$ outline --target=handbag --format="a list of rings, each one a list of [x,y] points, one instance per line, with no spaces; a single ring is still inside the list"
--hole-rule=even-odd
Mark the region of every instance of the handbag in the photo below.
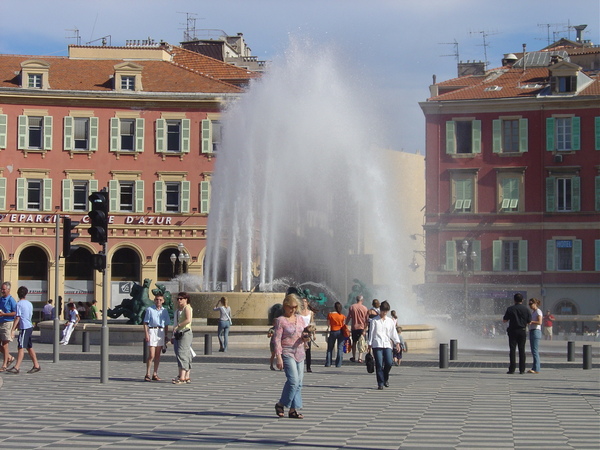
[[[365,362],[366,368],[368,373],[374,373],[375,369],[375,363],[373,355],[370,352],[366,354],[365,358]]]
[[[351,332],[348,326],[344,324],[342,327],[342,333],[344,337],[349,338],[351,336]]]
[[[363,335],[361,335],[357,342],[356,348],[357,352],[362,353],[366,353],[368,348],[366,342],[366,341]]]

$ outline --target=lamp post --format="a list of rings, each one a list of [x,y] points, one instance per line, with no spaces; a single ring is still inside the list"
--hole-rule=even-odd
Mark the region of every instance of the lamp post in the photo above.
[[[170,256],[170,260],[172,264],[172,276],[174,279],[175,275],[175,264],[177,260],[177,256],[173,252]]]
[[[463,277],[464,301],[465,312],[464,316],[465,324],[467,320],[469,297],[469,293],[468,278],[473,275],[474,265],[478,257],[477,253],[472,248],[469,253],[470,244],[466,239],[462,243],[462,250],[459,251],[457,257],[460,268],[460,272]]]

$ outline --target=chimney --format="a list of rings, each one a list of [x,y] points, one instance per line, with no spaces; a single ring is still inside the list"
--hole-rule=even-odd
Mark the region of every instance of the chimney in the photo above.
[[[458,77],[470,75],[479,76],[485,75],[485,63],[482,61],[472,61],[468,60],[467,62],[458,62]]]

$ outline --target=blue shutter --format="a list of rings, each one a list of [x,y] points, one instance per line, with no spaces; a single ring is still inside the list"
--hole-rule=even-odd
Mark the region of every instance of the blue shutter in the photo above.
[[[553,151],[556,149],[555,142],[555,118],[546,118],[546,151]]]

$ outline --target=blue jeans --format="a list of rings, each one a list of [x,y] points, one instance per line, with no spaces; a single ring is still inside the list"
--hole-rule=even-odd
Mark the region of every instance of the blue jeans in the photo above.
[[[231,324],[229,320],[219,320],[218,329],[218,337],[220,348],[227,352],[228,344],[228,337],[229,333],[230,325]]]
[[[341,367],[343,358],[343,342],[345,338],[343,335],[341,329],[336,331],[330,331],[327,341],[327,346],[325,367],[331,366],[333,349],[337,341],[337,354],[335,362],[336,367]]]
[[[540,370],[539,344],[542,335],[541,330],[537,329],[529,330],[530,346],[533,359],[533,365],[532,370],[539,372]]]
[[[372,348],[376,366],[376,374],[378,386],[383,386],[385,382],[388,382],[389,374],[393,364],[392,352],[392,348]]]
[[[292,409],[297,409],[302,408],[302,398],[301,394],[304,370],[304,361],[298,362],[291,356],[282,355],[284,370],[287,379],[284,385],[279,404]]]

